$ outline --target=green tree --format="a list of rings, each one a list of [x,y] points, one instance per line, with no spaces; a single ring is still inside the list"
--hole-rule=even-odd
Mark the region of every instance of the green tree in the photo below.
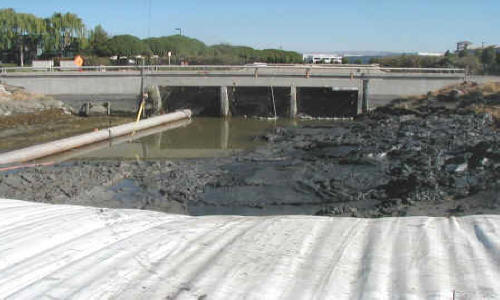
[[[477,73],[480,72],[481,68],[481,63],[478,57],[473,55],[467,55],[469,56],[460,57],[454,61],[454,65],[457,67],[461,68],[465,68],[469,70],[469,72],[473,73]]]
[[[180,57],[181,56],[192,56],[203,55],[206,50],[206,45],[202,42],[196,39],[190,38],[185,36],[175,35],[163,37],[155,38],[149,38],[144,40],[145,44],[147,44],[151,50],[155,55],[164,56],[170,51],[176,56]]]
[[[147,55],[151,54],[151,50],[149,49],[148,45],[138,38],[134,36],[130,35],[119,35],[113,37],[106,42],[106,48],[108,52],[107,55],[127,56],[140,55]]]
[[[85,45],[85,26],[82,20],[77,15],[70,13],[63,14],[59,13],[54,13],[51,17],[46,20],[49,35],[47,36],[46,43],[48,49],[58,51],[60,55],[63,55],[66,50],[72,45],[77,45],[77,48],[81,48],[83,43]]]
[[[485,70],[485,72],[487,67],[491,67],[495,64],[496,56],[496,52],[494,47],[488,47],[482,50],[482,51],[480,60],[484,67]]]
[[[0,12],[0,49],[5,50],[17,48],[19,52],[19,65],[24,66],[24,54],[26,49],[35,47],[45,32],[46,28],[43,20],[31,14],[17,13],[12,9],[2,9]]]
[[[101,56],[105,56],[111,52],[107,48],[107,41],[109,40],[109,36],[102,26],[101,25],[97,25],[94,29],[90,31],[89,36],[89,42],[90,50],[96,55]]]

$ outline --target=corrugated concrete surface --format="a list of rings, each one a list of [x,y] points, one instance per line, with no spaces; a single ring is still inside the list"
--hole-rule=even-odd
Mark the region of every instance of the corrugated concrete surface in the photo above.
[[[500,216],[475,216],[455,218],[434,218],[422,217],[375,219],[335,218],[300,216],[252,217],[222,216],[190,217],[146,211],[101,209],[88,207],[51,205],[11,200],[0,200],[0,298],[25,299],[250,299],[453,299],[453,293],[456,299],[500,299]]]

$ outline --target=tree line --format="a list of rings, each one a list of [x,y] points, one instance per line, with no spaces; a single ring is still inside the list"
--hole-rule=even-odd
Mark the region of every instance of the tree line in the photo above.
[[[375,63],[385,67],[423,68],[463,68],[474,74],[500,74],[500,53],[497,53],[495,47],[491,46],[483,49],[466,50],[455,53],[448,51],[442,56],[438,57],[430,56],[406,55],[392,56],[371,59],[369,63]]]
[[[19,13],[12,9],[0,9],[0,43],[1,59],[3,63],[10,62],[23,66],[26,61],[31,61],[35,59],[57,59],[70,58],[77,54],[84,55],[85,65],[106,65],[111,63],[110,56],[117,56],[116,62],[121,62],[120,58],[133,57],[140,55],[145,58],[145,63],[167,63],[169,51],[172,55],[169,60],[173,63],[185,62],[191,64],[244,64],[256,62],[277,63],[302,63],[302,56],[297,52],[274,49],[259,50],[248,47],[223,44],[209,46],[198,40],[184,36],[178,35],[141,39],[132,35],[122,35],[110,36],[100,24],[92,29],[88,30],[82,19],[71,13],[54,13],[51,17],[41,18],[31,14]]]

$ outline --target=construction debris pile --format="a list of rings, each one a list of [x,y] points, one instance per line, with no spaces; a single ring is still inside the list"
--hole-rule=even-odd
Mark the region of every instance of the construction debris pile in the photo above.
[[[70,114],[72,110],[62,102],[54,99],[51,97],[29,93],[24,90],[24,89],[12,86],[0,84],[0,116],[8,116],[20,114],[24,114],[57,109],[62,111],[65,113]]]

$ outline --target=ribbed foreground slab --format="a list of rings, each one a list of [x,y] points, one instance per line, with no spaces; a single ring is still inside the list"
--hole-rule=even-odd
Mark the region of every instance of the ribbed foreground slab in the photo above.
[[[10,200],[0,200],[0,298],[27,299],[107,299],[243,299],[452,299],[454,291],[456,299],[500,299],[500,216],[476,216],[457,218],[432,218],[424,217],[373,219],[332,218],[300,216],[254,217],[213,216],[207,217],[188,217],[147,211],[99,209],[86,207],[49,205]]]

